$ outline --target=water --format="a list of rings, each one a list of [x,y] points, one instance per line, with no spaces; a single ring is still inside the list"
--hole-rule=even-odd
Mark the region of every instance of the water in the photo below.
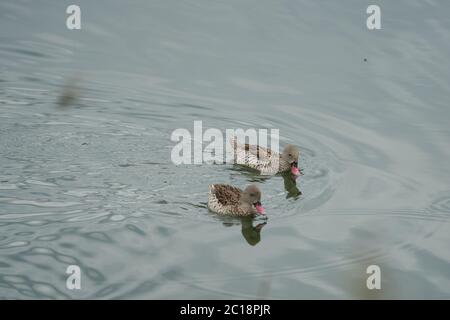
[[[382,30],[368,31],[365,24],[368,1],[134,1],[126,5],[121,1],[78,1],[82,11],[82,30],[68,31],[65,26],[67,2],[4,0],[0,4],[0,298],[194,298],[450,298],[449,238],[450,206],[450,112],[449,105],[450,4],[446,1],[378,1],[382,11]],[[302,150],[300,165],[306,174],[294,184],[280,176],[264,179],[232,165],[174,166],[170,160],[172,130],[180,127],[193,131],[193,121],[202,119],[204,128],[280,128],[281,144],[296,143]],[[208,183],[229,183],[242,187],[255,181],[261,186],[268,221],[220,219],[205,209]],[[82,290],[67,290],[65,269],[74,263],[82,269]],[[366,268],[373,263],[381,267],[382,291],[366,289]]]

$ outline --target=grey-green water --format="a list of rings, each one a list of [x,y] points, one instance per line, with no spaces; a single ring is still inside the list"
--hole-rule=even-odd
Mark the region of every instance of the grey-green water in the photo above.
[[[0,298],[289,298],[450,298],[450,125],[450,62],[449,1],[377,1],[381,8],[382,30],[369,31],[366,27],[368,1],[174,1],[77,1],[81,8],[82,30],[66,30],[66,8],[71,1],[30,1],[2,0],[0,10]],[[300,164],[306,174],[293,185],[279,176],[264,180],[230,165],[174,166],[170,160],[172,131],[177,128],[193,129],[193,121],[202,119],[204,128],[280,128],[281,144],[294,143],[303,149]],[[208,183],[230,183],[241,187],[256,180],[262,189],[268,220],[258,232],[260,221],[221,220],[206,210]],[[65,269],[72,264],[81,266],[82,290],[67,290]],[[366,268],[373,263],[381,267],[381,291],[366,289]]]

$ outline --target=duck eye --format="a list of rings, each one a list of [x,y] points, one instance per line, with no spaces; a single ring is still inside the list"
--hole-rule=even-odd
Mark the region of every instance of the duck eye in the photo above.
[[[289,156],[292,156],[292,154],[289,154]]]
[[[256,195],[253,193],[251,193],[250,196],[253,197]]]

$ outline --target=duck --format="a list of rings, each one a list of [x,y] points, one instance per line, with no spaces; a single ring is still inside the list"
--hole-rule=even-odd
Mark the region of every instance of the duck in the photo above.
[[[242,144],[238,143],[236,135],[229,140],[234,150],[235,159],[236,163],[242,165],[255,169],[262,175],[273,175],[291,170],[292,175],[296,177],[302,174],[298,167],[298,160],[300,153],[299,149],[296,145],[289,144],[285,146],[281,154],[267,148],[262,147],[258,145]]]
[[[255,185],[249,185],[244,190],[230,185],[222,184],[209,184],[208,203],[207,205],[209,210],[217,214],[222,215],[240,217],[253,217],[257,215],[264,215],[265,210],[261,203],[261,190]]]

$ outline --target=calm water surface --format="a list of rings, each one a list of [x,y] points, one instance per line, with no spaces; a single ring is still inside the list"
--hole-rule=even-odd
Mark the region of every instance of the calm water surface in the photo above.
[[[450,90],[450,22],[448,1],[377,1],[382,10],[382,30],[368,31],[365,24],[368,1],[130,1],[78,1],[82,11],[82,30],[68,31],[65,26],[67,1],[1,0],[0,4],[0,298],[133,298],[144,299],[187,298],[450,298]],[[230,165],[173,165],[170,160],[172,131],[177,128],[193,129],[193,120],[202,120],[204,128],[279,128],[282,144],[293,143],[302,147],[301,166],[305,174],[295,183],[280,176],[264,179]],[[218,219],[205,208],[209,183],[230,183],[241,187],[256,181],[261,187],[268,221]],[[382,267],[382,291],[366,290],[366,267],[372,264]],[[73,263],[82,269],[82,290],[66,290],[66,268]]]

